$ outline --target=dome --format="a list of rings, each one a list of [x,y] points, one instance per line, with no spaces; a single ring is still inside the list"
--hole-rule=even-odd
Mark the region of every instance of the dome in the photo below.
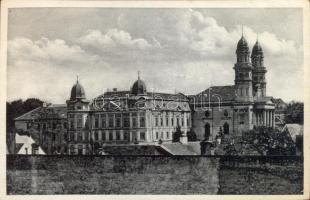
[[[78,79],[76,83],[72,88],[71,91],[71,95],[70,100],[84,99],[86,98],[84,89],[80,83],[79,84]]]
[[[140,80],[140,78],[138,78],[137,82],[136,80],[131,89],[131,93],[135,95],[137,95],[146,94],[147,90],[146,89],[146,83],[145,85],[144,81]]]
[[[263,55],[263,51],[261,46],[257,40],[255,44],[253,47],[252,52],[252,56],[257,55]]]
[[[245,38],[242,36],[240,40],[238,41],[236,53],[241,52],[247,52],[245,53],[249,52],[249,47],[247,42]]]

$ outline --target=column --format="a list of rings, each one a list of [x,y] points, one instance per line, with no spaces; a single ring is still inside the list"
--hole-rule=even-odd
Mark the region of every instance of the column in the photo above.
[[[274,109],[272,112],[272,126],[274,129],[275,125],[275,120]]]
[[[272,118],[273,120],[272,115],[272,110],[269,111],[270,119],[270,127],[272,127]]]
[[[263,125],[266,126],[266,112],[267,111],[263,110]]]
[[[269,118],[270,120],[269,115],[269,110],[266,110],[266,127],[269,127]]]

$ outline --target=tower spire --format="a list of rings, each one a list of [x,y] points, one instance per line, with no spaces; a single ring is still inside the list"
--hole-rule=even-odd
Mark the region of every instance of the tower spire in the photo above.
[[[140,80],[140,71],[138,69],[138,80]]]
[[[77,84],[79,80],[78,74],[77,77]]]
[[[242,25],[242,38],[244,34],[244,32],[243,23]]]

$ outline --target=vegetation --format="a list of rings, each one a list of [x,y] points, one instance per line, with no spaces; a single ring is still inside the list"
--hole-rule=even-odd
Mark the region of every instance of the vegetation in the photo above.
[[[28,99],[24,101],[22,100],[21,99],[6,103],[7,111],[7,128],[8,132],[12,131],[14,127],[14,119],[34,109],[43,105],[43,101],[40,100],[35,98],[28,98]]]
[[[292,102],[288,104],[284,111],[285,117],[285,123],[294,123],[303,124],[304,118],[304,103],[300,102],[296,102],[292,101]]]
[[[243,149],[251,150],[256,152],[260,155],[293,155],[295,152],[295,144],[292,139],[290,135],[287,131],[282,132],[276,129],[262,127],[258,127],[243,134],[242,139]]]

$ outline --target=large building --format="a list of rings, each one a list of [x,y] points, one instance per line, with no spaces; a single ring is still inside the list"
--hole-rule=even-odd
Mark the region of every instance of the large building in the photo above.
[[[224,86],[217,86],[211,87],[199,93],[199,94],[190,96],[190,102],[192,110],[193,128],[199,139],[209,138],[214,139],[221,132],[228,138],[233,137],[235,138],[241,136],[242,132],[252,129],[256,126],[274,127],[275,111],[275,106],[271,97],[266,96],[266,83],[265,75],[267,71],[264,62],[264,57],[262,48],[257,40],[251,52],[251,56],[247,40],[242,36],[237,45],[236,54],[236,62],[233,68],[235,72],[235,81],[234,85]]]
[[[16,119],[16,127],[27,129],[40,126],[39,145],[43,147],[50,145],[53,151],[45,151],[51,153],[58,152],[72,154],[91,154],[97,149],[105,145],[114,144],[124,145],[129,144],[147,144],[172,143],[173,135],[177,130],[181,132],[180,143],[187,143],[187,135],[189,131],[194,132],[199,140],[207,139],[213,141],[221,132],[228,139],[241,136],[242,132],[252,129],[256,126],[274,127],[274,115],[275,107],[271,97],[266,96],[266,83],[265,75],[267,71],[264,65],[264,58],[263,51],[258,41],[253,47],[251,55],[246,39],[242,36],[237,45],[236,55],[237,59],[233,68],[235,72],[235,85],[223,86],[213,86],[195,95],[156,93],[148,91],[145,82],[141,80],[140,75],[128,91],[118,91],[114,89],[103,94],[90,101],[86,97],[85,91],[79,81],[72,87],[70,97],[67,101],[65,106],[59,106],[59,110],[67,112],[65,116],[60,117],[59,124],[62,129],[56,137],[52,136],[51,145],[44,144],[44,132],[47,127],[54,128],[59,126],[54,125],[55,119],[33,120],[35,110]],[[57,106],[49,106],[55,110]],[[27,117],[32,119],[27,121]]]

